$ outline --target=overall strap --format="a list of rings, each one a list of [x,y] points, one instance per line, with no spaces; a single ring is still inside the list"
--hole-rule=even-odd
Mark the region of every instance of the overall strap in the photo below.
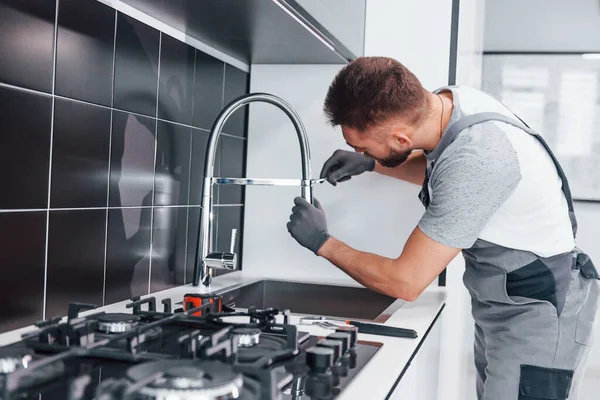
[[[507,123],[523,130],[537,139],[544,147],[553,161],[559,176],[562,182],[562,189],[568,204],[569,215],[572,227],[574,237],[576,236],[577,230],[577,222],[574,211],[573,200],[567,178],[559,162],[544,139],[534,131],[523,121],[518,117],[518,121],[508,116],[499,113],[491,112],[482,112],[461,118],[449,127],[445,134],[442,137],[437,147],[442,151],[451,144],[460,132],[474,125],[489,121],[497,121]]]

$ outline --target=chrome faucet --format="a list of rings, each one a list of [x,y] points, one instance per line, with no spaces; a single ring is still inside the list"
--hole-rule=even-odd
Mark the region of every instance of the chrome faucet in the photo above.
[[[199,232],[199,242],[197,248],[194,273],[193,285],[198,286],[201,280],[203,285],[210,286],[212,277],[212,268],[233,270],[237,269],[237,256],[235,252],[235,245],[237,230],[232,231],[230,252],[212,252],[212,246],[213,188],[215,184],[224,185],[256,185],[279,186],[301,186],[301,196],[313,205],[313,196],[312,187],[318,180],[311,180],[311,162],[310,151],[306,131],[297,113],[287,102],[273,95],[261,93],[255,93],[242,96],[232,101],[220,112],[210,132],[205,160],[204,179],[201,204],[202,208]],[[264,102],[274,105],[284,112],[291,120],[298,136],[300,146],[302,166],[302,179],[262,179],[214,177],[214,165],[218,140],[227,119],[237,110],[253,102]]]

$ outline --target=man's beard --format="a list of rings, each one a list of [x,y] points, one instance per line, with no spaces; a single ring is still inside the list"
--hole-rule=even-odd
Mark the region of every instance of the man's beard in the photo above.
[[[369,155],[372,159],[376,160],[381,166],[388,168],[394,168],[405,162],[411,154],[411,151],[405,152],[397,152],[391,149],[388,149],[388,154],[386,158],[380,159]]]

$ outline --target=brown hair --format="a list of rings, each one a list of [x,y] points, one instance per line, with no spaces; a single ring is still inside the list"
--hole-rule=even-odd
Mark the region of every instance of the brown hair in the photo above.
[[[361,57],[346,65],[337,75],[330,86],[324,104],[324,111],[331,126],[342,125],[363,131],[374,125],[385,121],[394,116],[400,116],[408,119],[410,124],[418,124],[426,114],[427,102],[424,89],[417,77],[399,62],[391,58],[383,57]]]

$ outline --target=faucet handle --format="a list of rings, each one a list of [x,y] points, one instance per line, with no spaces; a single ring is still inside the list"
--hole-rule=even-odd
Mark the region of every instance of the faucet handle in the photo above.
[[[237,236],[237,229],[232,229],[231,235],[230,252],[214,252],[209,254],[205,256],[204,261],[205,265],[210,268],[220,269],[235,270],[237,269],[237,256],[235,253],[235,247]]]
[[[234,228],[231,232],[230,252],[230,253],[234,253],[235,252],[235,248],[237,236],[237,232],[238,230]]]
[[[219,269],[236,270],[237,268],[237,256],[235,253],[215,252],[207,255],[204,259],[205,265],[209,268]]]

